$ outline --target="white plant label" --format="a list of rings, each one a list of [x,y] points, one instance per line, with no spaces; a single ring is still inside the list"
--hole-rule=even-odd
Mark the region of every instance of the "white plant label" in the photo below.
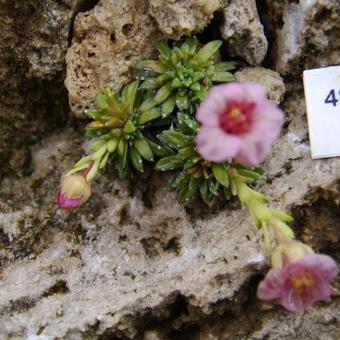
[[[311,148],[311,154],[313,159],[340,156],[340,66],[333,66],[317,69],[305,70],[303,74],[304,85],[307,113],[309,136]]]

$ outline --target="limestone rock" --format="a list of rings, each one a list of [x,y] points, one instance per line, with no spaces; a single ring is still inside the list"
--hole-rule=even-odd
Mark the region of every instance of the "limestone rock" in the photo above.
[[[280,7],[281,19],[284,23],[282,28],[277,27],[277,32],[273,50],[276,70],[282,74],[300,74],[305,68],[320,67],[325,65],[336,64],[340,64],[340,2],[337,0],[304,0],[297,3],[284,1],[283,10]],[[275,11],[273,15],[280,16]]]
[[[147,0],[100,0],[93,10],[80,14],[76,17],[72,44],[68,51],[66,59],[67,65],[67,77],[65,83],[69,93],[69,100],[72,111],[79,117],[84,116],[84,110],[93,105],[95,95],[103,88],[108,87],[117,90],[134,77],[134,67],[139,60],[150,56],[154,50],[153,43],[160,37],[155,23],[149,14]]]
[[[1,335],[15,334],[23,337],[40,335],[50,338],[78,338],[120,335],[134,337],[140,326],[150,321],[167,319],[177,300],[185,301],[188,309],[197,311],[196,322],[218,308],[218,301],[225,301],[223,310],[240,308],[240,315],[244,315],[238,295],[247,296],[249,288],[246,282],[264,265],[264,257],[259,244],[259,237],[247,210],[230,204],[222,210],[198,207],[184,209],[176,203],[176,194],[164,186],[167,177],[156,175],[146,183],[130,185],[115,178],[114,170],[110,169],[93,184],[92,199],[73,214],[64,214],[55,208],[55,192],[60,177],[82,153],[81,138],[69,131],[53,135],[32,149],[34,170],[31,176],[19,179],[7,178],[0,185],[1,214],[0,226],[12,216],[11,223],[17,223],[15,228],[2,228],[0,233],[1,261],[2,268],[0,305]],[[268,177],[257,185],[259,190],[271,198],[275,207],[287,209],[307,203],[311,189],[326,188],[334,183],[339,175],[340,159],[312,160],[307,140],[307,126],[301,89],[288,96],[284,104],[287,114],[288,127],[264,166]],[[173,327],[182,327],[193,320],[184,314]],[[25,224],[22,224],[18,210],[26,210]],[[296,314],[291,314],[292,320],[298,320]]]
[[[37,1],[33,0],[21,1],[1,0],[0,5],[0,128],[0,182],[3,175],[15,172],[18,175],[27,175],[31,171],[28,166],[29,160],[29,145],[35,142],[43,135],[52,130],[65,124],[69,110],[67,106],[67,94],[63,85],[65,65],[64,59],[68,45],[68,37],[74,6],[77,0],[65,0],[59,1],[49,0]]]
[[[222,6],[222,0],[189,0],[185,1],[167,0],[149,0],[150,6],[150,12],[157,22],[161,31],[168,37],[176,40],[180,38],[184,35],[189,35],[203,30],[212,18],[214,12]]]
[[[278,105],[282,101],[285,93],[285,86],[283,80],[280,75],[276,72],[271,70],[260,67],[245,67],[235,73],[235,77],[237,81],[244,82],[256,82],[260,84],[266,88],[269,99]]]
[[[222,36],[226,41],[230,55],[240,57],[246,61],[251,65],[257,65],[261,64],[265,57],[267,52],[268,46],[267,40],[264,34],[263,27],[259,19],[255,0],[231,0],[223,10],[224,22],[221,28],[221,32]]]

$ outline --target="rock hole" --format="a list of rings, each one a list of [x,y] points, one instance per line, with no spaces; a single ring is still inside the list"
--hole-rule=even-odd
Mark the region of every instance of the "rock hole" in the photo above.
[[[129,23],[130,24],[127,24],[123,25],[122,29],[122,33],[127,37],[131,36],[131,35],[133,32],[133,25]]]
[[[115,32],[112,32],[110,36],[110,39],[112,43],[115,43],[116,41]]]

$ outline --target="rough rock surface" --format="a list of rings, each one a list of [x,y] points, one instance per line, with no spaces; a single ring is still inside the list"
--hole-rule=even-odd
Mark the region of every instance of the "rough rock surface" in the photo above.
[[[168,37],[176,40],[180,38],[184,35],[192,34],[203,30],[212,18],[214,12],[222,7],[222,0],[189,0],[185,1],[167,0],[149,0],[150,6],[150,12],[157,22],[161,31]]]
[[[274,47],[274,60],[276,70],[282,74],[288,75],[294,73],[300,73],[303,69],[308,68],[340,63],[340,2],[337,0],[304,0],[299,2],[283,1],[280,7],[270,7],[276,9],[271,14],[278,22],[282,21],[284,24],[278,23]]]
[[[282,78],[277,72],[267,69],[260,67],[245,67],[235,73],[235,77],[237,81],[244,82],[256,82],[262,85],[266,88],[270,100],[277,104],[279,104],[283,99],[285,92],[285,85]]]
[[[93,105],[94,96],[103,88],[108,87],[118,90],[134,77],[134,67],[140,59],[150,57],[154,49],[153,44],[160,36],[155,22],[149,13],[147,0],[102,0],[90,11],[81,13],[76,17],[73,42],[67,54],[67,77],[65,83],[69,93],[69,100],[72,111],[79,117],[84,116],[84,110]]]
[[[112,339],[116,336],[150,340],[183,339],[338,339],[340,332],[339,299],[340,280],[336,280],[334,288],[338,296],[328,303],[318,304],[314,310],[300,314],[288,313],[278,306],[256,300],[254,291],[266,268],[258,234],[247,211],[234,200],[225,205],[208,208],[199,203],[183,208],[176,203],[175,194],[165,187],[166,176],[157,174],[149,178],[134,179],[130,184],[117,179],[114,169],[110,168],[94,183],[92,198],[75,213],[67,214],[56,209],[55,194],[60,178],[82,154],[87,145],[81,134],[69,129],[56,131],[37,143],[37,138],[63,125],[68,108],[62,86],[63,64],[68,29],[72,20],[74,1],[31,0],[18,2],[0,0],[1,29],[0,40],[1,117],[0,134],[1,169],[6,158],[19,177],[10,174],[0,181],[0,339]],[[291,211],[296,218],[293,226],[299,238],[313,246],[315,250],[330,254],[339,262],[340,212],[339,158],[311,161],[308,141],[305,107],[301,84],[289,83],[283,106],[286,112],[285,129],[271,156],[264,165],[268,174],[258,185],[258,189],[271,199],[274,206]],[[129,68],[142,53],[152,54],[151,40],[157,37],[156,24],[149,14],[146,1],[127,1],[101,0],[92,11],[79,15],[76,21],[75,37],[68,56],[78,75],[80,94],[75,89],[74,105],[87,105],[85,94],[107,83],[114,87],[130,79]],[[239,81],[258,79],[266,86],[273,101],[281,98],[283,89],[281,80],[276,73],[260,68],[245,69],[236,73]],[[326,11],[321,29],[327,31],[327,23],[332,27],[329,36],[338,31],[329,15],[334,16],[335,2],[330,12]],[[109,51],[113,52],[119,67],[105,73],[101,68],[101,61],[115,65]],[[134,32],[135,17],[145,26],[145,33],[133,33],[128,40],[124,33]],[[329,50],[330,42],[320,59],[332,60],[333,52]],[[312,55],[298,60],[305,62],[320,60]],[[286,8],[286,4],[276,1],[272,9]],[[315,8],[319,9],[322,3],[327,7],[330,1],[320,0]],[[74,74],[71,67],[68,76],[68,87]],[[78,69],[76,57],[83,60]],[[137,42],[146,42],[141,50]],[[95,72],[101,72],[101,78],[96,78]],[[307,1],[300,1],[300,5],[307,5]]]
[[[241,57],[251,65],[257,65],[261,64],[265,57],[267,52],[268,46],[267,40],[264,34],[263,27],[259,19],[255,0],[231,0],[223,10],[224,22],[221,28],[221,32],[222,36],[226,41],[230,55]]]
[[[0,328],[3,335],[63,337],[96,337],[101,334],[134,336],[140,327],[147,325],[149,321],[167,319],[179,299],[185,302],[189,310],[198,310],[201,318],[215,311],[219,301],[225,301],[223,311],[241,307],[247,293],[239,293],[243,298],[237,302],[238,291],[242,292],[251,276],[264,264],[264,256],[260,249],[254,226],[246,210],[231,203],[221,211],[192,207],[185,210],[176,203],[174,194],[163,186],[165,178],[156,176],[146,184],[136,183],[132,186],[113,179],[114,175],[110,170],[94,184],[92,199],[75,214],[65,215],[55,209],[54,196],[59,177],[81,153],[80,139],[73,132],[67,131],[51,137],[33,148],[33,174],[28,178],[3,180],[0,189],[2,241],[1,260],[2,264],[1,285],[0,310]],[[272,156],[265,165],[269,176],[257,187],[272,199],[274,206],[286,209],[308,203],[307,195],[312,189],[330,187],[338,177],[340,159],[314,161],[310,159],[303,99],[300,90],[286,100],[288,128],[274,149]],[[195,320],[195,316],[180,315],[172,325],[179,328]],[[337,307],[335,300],[328,306],[331,315]],[[295,316],[289,315],[296,324]]]
[[[68,37],[75,0],[65,0],[56,2],[52,0],[37,1],[33,0],[21,1],[1,0],[0,5],[0,113],[0,180],[3,175],[15,172],[19,175],[31,172],[27,165],[29,158],[28,146],[33,143],[41,136],[52,130],[65,124],[66,116],[69,111],[67,104],[67,94],[63,85],[65,64],[64,59],[68,44]]]

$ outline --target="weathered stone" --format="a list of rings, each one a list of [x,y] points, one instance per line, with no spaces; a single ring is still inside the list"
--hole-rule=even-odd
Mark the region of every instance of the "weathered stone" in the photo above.
[[[292,74],[300,74],[302,70],[308,68],[340,63],[340,2],[337,0],[306,0],[297,2],[285,2],[277,9],[278,13],[273,10],[273,15],[281,18],[284,24],[282,28],[278,27],[273,51],[276,70],[282,74],[288,75]]]
[[[264,59],[266,55],[268,47],[267,39],[264,34],[263,27],[259,19],[255,0],[231,0],[223,10],[224,22],[221,28],[221,32],[222,36],[226,41],[230,55],[240,57],[246,61],[251,65],[259,65]]]
[[[215,11],[221,8],[222,4],[222,0],[189,0],[185,1],[167,0],[149,0],[150,6],[150,12],[157,22],[161,31],[168,37],[176,40],[180,38],[184,35],[189,35],[203,30],[212,18]]]
[[[79,117],[84,116],[84,110],[93,105],[95,96],[102,88],[109,87],[118,90],[135,76],[135,65],[142,58],[150,57],[154,49],[153,42],[160,37],[155,23],[149,14],[147,0],[101,0],[93,10],[78,15],[75,21],[74,36],[71,46],[68,51],[66,59],[67,63],[67,77],[65,83],[69,93],[69,100],[72,111]]]
[[[14,172],[18,175],[27,175],[30,170],[28,166],[29,160],[28,146],[36,141],[39,137],[56,128],[65,125],[68,110],[67,103],[67,94],[63,85],[65,65],[64,59],[68,45],[68,37],[75,0],[66,0],[57,2],[52,0],[37,1],[33,0],[21,1],[1,0],[0,5],[0,113],[0,181],[4,174]]]
[[[199,310],[202,315],[212,313],[217,302],[225,300],[224,308],[243,308],[237,302],[237,293],[264,263],[264,257],[259,244],[259,236],[246,209],[228,205],[222,211],[204,207],[186,210],[176,202],[176,195],[164,186],[165,176],[154,175],[147,184],[130,186],[116,178],[110,169],[94,183],[92,198],[77,213],[63,214],[55,207],[55,192],[59,178],[81,154],[80,137],[68,131],[51,137],[33,148],[33,172],[31,176],[17,180],[6,178],[0,186],[1,226],[10,219],[12,227],[7,224],[0,234],[2,273],[0,302],[1,316],[1,331],[4,335],[33,336],[39,334],[50,338],[61,337],[96,337],[100,335],[124,335],[133,337],[141,325],[156,319],[166,319],[178,297],[186,301],[189,310]],[[340,160],[336,158],[325,160],[311,160],[309,151],[304,103],[300,89],[289,96],[284,105],[287,112],[288,129],[273,149],[272,155],[264,165],[268,177],[258,185],[258,190],[266,194],[277,208],[287,209],[307,203],[311,189],[330,187],[339,176]],[[193,320],[183,315],[173,326],[182,327]],[[25,209],[25,223],[18,212]],[[143,201],[151,202],[152,208]]]
[[[280,75],[276,72],[271,70],[260,67],[247,67],[242,69],[235,73],[235,77],[237,81],[244,82],[255,82],[260,84],[266,88],[268,94],[268,98],[275,103],[278,104],[282,101],[285,93],[285,86],[283,80]]]

